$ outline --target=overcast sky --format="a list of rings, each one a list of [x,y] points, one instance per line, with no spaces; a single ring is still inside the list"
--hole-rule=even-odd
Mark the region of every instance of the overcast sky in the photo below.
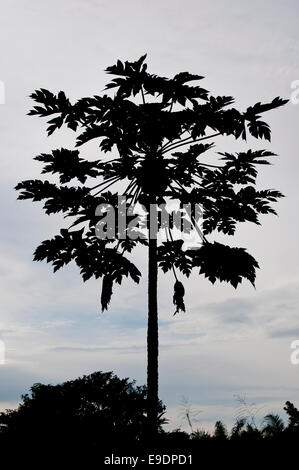
[[[0,365],[0,409],[16,406],[22,394],[35,382],[57,383],[99,370],[113,371],[120,377],[128,377],[142,384],[146,381],[146,289],[145,275],[139,287],[129,281],[115,292],[109,312],[100,314],[100,281],[82,282],[77,267],[72,265],[53,275],[51,265],[32,262],[32,252],[42,240],[52,237],[64,222],[58,217],[44,215],[40,205],[16,200],[17,194],[13,188],[19,180],[39,178],[40,167],[33,157],[61,146],[73,148],[75,133],[60,131],[47,139],[45,121],[25,115],[33,104],[28,96],[36,89],[44,87],[56,93],[62,89],[71,99],[100,94],[109,78],[103,71],[118,60],[135,60],[146,52],[149,71],[166,77],[184,71],[204,75],[201,85],[215,95],[233,95],[240,110],[259,101],[268,101],[277,96],[290,99],[292,82],[299,79],[298,1],[292,0],[213,1],[141,0],[65,0],[3,0],[1,4],[0,27],[1,50],[0,79],[5,84],[5,104],[0,105],[1,176],[1,262],[0,266],[1,284],[0,334],[6,348],[5,364]],[[291,103],[264,116],[272,128],[272,143],[252,139],[246,143],[222,140],[217,143],[217,152],[251,148],[270,149],[279,155],[272,166],[264,168],[258,181],[260,188],[276,188],[286,195],[275,207],[280,216],[263,216],[261,226],[241,225],[233,241],[236,246],[244,246],[260,263],[255,290],[246,282],[235,291],[230,285],[211,284],[195,273],[185,284],[187,313],[173,316],[172,293],[173,276],[159,276],[160,333],[160,397],[168,407],[169,428],[186,427],[181,404],[183,396],[194,411],[192,426],[210,428],[217,419],[222,419],[229,425],[234,421],[237,408],[236,396],[246,396],[249,403],[256,403],[260,418],[269,412],[282,412],[285,401],[290,399],[299,407],[299,367],[290,363],[291,341],[299,339],[298,216],[298,147],[299,105]],[[140,251],[135,261],[145,273],[146,264],[145,253]]]

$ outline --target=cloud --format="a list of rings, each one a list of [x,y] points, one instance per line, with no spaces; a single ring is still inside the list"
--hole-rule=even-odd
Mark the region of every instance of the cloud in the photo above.
[[[294,327],[296,328],[284,329],[278,330],[270,332],[269,335],[270,337],[275,338],[280,338],[287,337],[294,338],[299,337],[299,328],[297,327],[298,328]]]
[[[125,346],[117,346],[113,345],[109,347],[107,346],[100,347],[94,346],[59,346],[47,349],[48,353],[57,352],[84,352],[88,353],[101,352],[112,352],[131,353],[135,354],[137,352],[144,349],[144,345],[134,346],[135,345]]]
[[[0,402],[16,402],[21,399],[21,395],[29,391],[29,388],[35,383],[40,382],[44,382],[45,380],[43,375],[38,373],[33,372],[19,365],[4,364],[0,366]]]

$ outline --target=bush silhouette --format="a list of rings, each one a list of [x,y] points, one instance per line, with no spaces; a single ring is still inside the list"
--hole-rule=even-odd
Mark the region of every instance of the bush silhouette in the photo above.
[[[2,435],[7,441],[24,445],[29,448],[33,445],[43,449],[76,449],[95,450],[99,452],[141,445],[144,439],[144,432],[146,416],[146,386],[135,386],[135,381],[130,382],[128,378],[120,379],[111,372],[95,372],[88,375],[56,385],[36,383],[31,388],[31,393],[22,395],[22,402],[16,410],[7,410],[0,414],[0,422],[3,426]],[[162,415],[164,408],[160,401],[159,410]]]

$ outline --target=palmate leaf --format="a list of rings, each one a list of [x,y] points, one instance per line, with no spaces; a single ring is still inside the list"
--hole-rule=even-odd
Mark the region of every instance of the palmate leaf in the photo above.
[[[95,124],[91,124],[77,137],[77,141],[76,146],[78,147],[91,140],[97,138],[105,137],[110,134],[111,134],[112,137],[112,132],[108,130],[108,126],[107,123],[99,125]],[[111,149],[114,143],[115,142],[112,142],[111,147]]]
[[[34,253],[34,261],[40,261],[45,260],[52,263],[54,268],[54,272],[55,272],[65,265],[71,262],[73,258],[74,242],[76,235],[82,238],[83,230],[79,231],[70,233],[65,229],[61,229],[60,234],[49,240],[43,241],[36,249]]]
[[[139,107],[131,101],[115,97],[114,99],[109,98],[102,103],[103,107],[100,111],[96,111],[92,104],[89,113],[85,112],[85,117],[86,125],[83,126],[84,130],[78,135],[76,145],[77,147],[87,142],[96,138],[101,138],[99,146],[104,152],[110,151],[115,144],[120,154],[123,154],[122,149],[126,150],[125,154],[136,148],[138,142],[139,128],[144,123],[142,119],[143,113]],[[94,112],[97,113],[95,118]]]
[[[75,212],[79,210],[82,200],[89,194],[89,189],[85,187],[76,187],[58,186],[48,181],[34,180],[27,180],[18,184],[15,188],[17,190],[22,190],[17,199],[32,199],[34,202],[46,199],[43,208],[46,214],[65,212]]]
[[[213,147],[214,147],[214,143],[205,144],[199,143],[201,144],[195,144],[190,146],[189,149],[184,152],[176,152],[172,153],[172,156],[177,157],[182,161],[181,158],[185,159],[184,163],[187,164],[190,159],[195,160],[197,159],[197,157]]]
[[[284,100],[279,97],[275,97],[271,103],[262,104],[259,102],[254,105],[254,106],[247,108],[246,112],[242,114],[244,118],[247,122],[247,126],[250,134],[256,138],[263,138],[269,141],[271,140],[271,131],[269,125],[265,122],[260,120],[260,116],[259,114],[281,106],[287,103],[289,100]]]
[[[146,57],[146,54],[139,59],[139,60],[135,62],[131,62],[127,61],[123,64],[119,59],[116,65],[107,68],[106,72],[110,74],[117,75],[125,78],[116,78],[112,80],[109,84],[107,84],[105,89],[118,88],[117,92],[117,96],[123,98],[127,97],[131,95],[135,96],[141,91],[142,87],[147,75],[146,72],[147,66],[143,63]]]
[[[270,126],[265,122],[258,119],[253,119],[249,121],[247,125],[251,135],[257,138],[263,138],[269,141],[271,140],[271,133]]]
[[[173,103],[177,103],[185,107],[187,100],[189,100],[193,104],[197,102],[196,99],[204,100],[204,101],[208,100],[208,91],[202,87],[196,86],[189,86],[174,80],[168,80],[165,84],[165,88],[162,93],[162,101],[166,106],[169,102]]]
[[[62,90],[56,95],[45,89],[40,89],[31,94],[30,97],[35,101],[41,104],[41,106],[34,106],[32,110],[27,114],[32,115],[37,115],[43,117],[58,113],[59,115],[48,121],[49,125],[47,129],[48,135],[51,135],[54,131],[59,129],[65,122],[69,128],[75,131],[78,125],[78,119],[76,115],[79,110],[78,104],[74,108]]]
[[[106,72],[110,74],[116,75],[120,78],[116,78],[106,85],[106,89],[117,88],[117,97],[127,98],[131,95],[136,96],[142,89],[147,93],[153,95],[162,95],[162,102],[166,107],[169,102],[178,103],[184,106],[187,100],[193,101],[195,99],[207,99],[207,91],[200,87],[185,86],[185,83],[191,81],[204,78],[198,75],[192,75],[187,72],[183,72],[179,74],[175,75],[173,79],[168,79],[147,73],[147,65],[143,63],[147,55],[143,55],[137,62],[128,62],[122,63],[119,59],[116,65],[107,68]]]
[[[254,106],[247,108],[245,115],[246,118],[250,118],[255,115],[255,116],[259,114],[276,108],[284,105],[290,100],[285,100],[279,97],[277,97],[272,100],[272,102],[263,104],[260,102],[256,103]]]
[[[251,222],[260,225],[258,214],[276,214],[276,211],[270,206],[269,202],[276,202],[278,198],[283,197],[281,193],[274,190],[268,190],[258,191],[252,186],[246,186],[245,188],[241,188],[240,191],[235,193],[234,197],[230,198],[219,198],[213,202],[209,201],[210,205],[204,205],[203,218],[203,230],[205,234],[211,233],[212,231],[216,230],[232,236],[235,232],[237,222]]]
[[[62,91],[59,96],[55,96],[52,92],[42,88],[39,90],[37,90],[29,96],[34,100],[43,106],[34,106],[32,110],[27,114],[31,115],[46,116],[61,111],[61,104],[65,108],[69,106],[69,102],[66,98],[65,95]]]
[[[206,136],[209,129],[223,135],[234,135],[236,139],[240,137],[244,138],[244,122],[245,120],[241,112],[234,108],[224,109],[235,100],[229,96],[216,97],[210,96],[208,102],[204,104],[193,103],[193,116],[189,115],[192,122],[191,129],[190,129],[192,138],[195,139]]]
[[[56,189],[58,189],[56,185],[48,181],[34,180],[26,180],[19,183],[15,186],[15,190],[22,191],[18,196],[18,200],[31,199],[35,202],[36,201],[40,201],[46,198],[49,198],[56,194]]]
[[[173,77],[173,79],[179,83],[185,84],[187,82],[196,80],[200,80],[204,78],[203,76],[191,74],[188,72],[180,72]]]
[[[64,184],[76,178],[82,183],[85,183],[87,177],[94,177],[99,176],[100,173],[97,167],[98,161],[90,162],[79,157],[79,151],[75,150],[74,151],[63,148],[59,149],[53,150],[51,154],[41,154],[33,158],[45,164],[41,174],[50,173],[54,174],[57,173],[59,174],[60,183]]]
[[[191,145],[187,151],[183,152],[174,152],[167,162],[170,169],[168,179],[172,180],[186,188],[194,187],[195,183],[194,176],[202,176],[203,172],[204,166],[199,162],[198,157],[210,149],[215,145],[212,143],[209,144],[199,144]]]
[[[184,241],[182,240],[164,241],[158,248],[158,263],[159,265],[165,273],[170,270],[174,267],[178,268],[182,273],[188,277],[191,273],[193,265],[190,256],[187,251],[183,251],[182,248]]]
[[[141,68],[142,65],[148,54],[144,54],[146,55],[141,56],[137,61],[133,62],[126,61],[124,64],[119,60],[118,59],[117,64],[106,68],[106,73],[115,75],[124,76],[131,76],[135,74],[133,73],[140,72]]]
[[[256,270],[259,266],[256,260],[243,248],[232,247],[215,242],[213,243],[204,243],[201,248],[197,250],[188,250],[188,254],[192,259],[193,267],[200,267],[199,274],[202,274],[206,277],[214,284],[216,280],[228,282],[235,288],[241,283],[244,278],[249,280],[254,287],[255,284]]]
[[[88,223],[89,229],[95,230],[96,225],[99,220],[99,217],[96,213],[97,206],[111,204],[115,203],[115,199],[111,199],[111,193],[107,192],[102,194],[98,196],[93,196],[89,193],[80,200],[80,208],[76,207],[70,209],[67,214],[68,217],[77,217],[70,227],[70,229],[82,223]]]
[[[277,155],[273,153],[265,150],[261,150],[255,151],[249,150],[246,152],[242,152],[234,154],[224,153],[219,152],[217,153],[223,157],[220,159],[225,161],[225,165],[226,175],[229,181],[234,184],[249,184],[247,183],[255,184],[255,180],[257,175],[256,165],[268,165],[272,164],[266,158],[276,156]]]
[[[190,196],[193,196],[193,200],[202,205],[203,211],[203,228],[204,234],[208,234],[215,230],[230,235],[234,235],[237,222],[243,222],[248,221],[256,224],[260,224],[258,215],[270,213],[276,214],[275,210],[270,206],[269,202],[275,202],[283,196],[279,191],[268,189],[261,191],[256,190],[254,186],[256,174],[255,164],[260,162],[264,164],[269,163],[258,158],[272,155],[262,151],[254,155],[254,151],[240,154],[236,157],[229,154],[223,154],[226,161],[225,165],[215,170],[205,169],[202,178],[201,187],[196,191],[191,191]],[[236,183],[243,185],[238,192],[234,184]]]
[[[114,248],[109,248],[105,245],[110,241],[97,239],[90,231],[84,237],[84,229],[73,231],[66,229],[61,229],[60,234],[49,240],[43,241],[36,249],[34,253],[34,261],[40,261],[45,260],[53,265],[55,272],[65,265],[74,260],[79,268],[84,282],[92,277],[98,278],[104,276],[110,276],[113,281],[121,284],[123,277],[131,277],[134,282],[138,283],[141,275],[136,266]]]
[[[245,212],[246,207],[250,206],[254,210],[256,214],[266,214],[271,213],[276,215],[276,211],[269,205],[269,202],[276,202],[280,198],[284,197],[283,194],[276,190],[267,189],[258,191],[252,186],[248,186],[244,188],[241,188],[237,195],[240,205],[241,203]]]

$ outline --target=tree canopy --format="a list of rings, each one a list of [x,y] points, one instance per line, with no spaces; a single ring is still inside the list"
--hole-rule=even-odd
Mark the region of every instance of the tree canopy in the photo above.
[[[111,372],[94,372],[94,373],[55,385],[37,383],[32,386],[29,394],[22,395],[22,402],[16,410],[10,410],[0,413],[0,422],[11,439],[26,439],[26,435],[31,442],[46,444],[50,438],[57,446],[62,439],[64,445],[77,443],[101,449],[129,445],[138,445],[144,437],[146,414],[146,386],[136,386],[134,381],[119,378]],[[161,402],[159,408],[161,417],[165,409]],[[164,421],[160,418],[160,424]]]
[[[276,213],[271,204],[283,196],[279,191],[272,189],[256,189],[257,166],[270,164],[275,154],[268,150],[249,150],[237,153],[217,152],[220,165],[212,165],[205,158],[211,154],[215,142],[206,143],[207,138],[214,141],[220,135],[246,140],[249,136],[270,141],[271,135],[270,126],[260,117],[263,113],[285,104],[287,100],[276,97],[269,103],[257,103],[241,112],[232,106],[234,98],[230,96],[213,96],[201,86],[191,86],[189,82],[202,80],[202,76],[181,72],[171,78],[161,77],[148,72],[145,55],[135,62],[120,62],[107,68],[106,72],[116,77],[106,85],[106,90],[115,90],[114,96],[105,95],[82,98],[72,104],[62,90],[57,95],[45,89],[36,90],[31,97],[37,104],[28,114],[48,118],[48,136],[64,125],[79,133],[76,139],[78,150],[62,148],[38,155],[34,158],[43,165],[42,174],[59,176],[59,184],[44,180],[29,180],[19,183],[15,188],[20,191],[18,198],[44,202],[43,208],[46,214],[62,213],[74,221],[52,239],[43,241],[34,253],[34,260],[52,262],[55,271],[74,260],[78,266],[84,281],[92,277],[103,277],[102,309],[107,308],[111,298],[113,283],[121,283],[124,277],[129,277],[138,284],[141,274],[139,269],[130,259],[130,253],[137,244],[147,245],[148,241],[142,237],[131,238],[128,225],[125,229],[127,239],[119,240],[117,230],[114,238],[98,239],[94,230],[101,217],[96,212],[97,206],[106,204],[118,207],[117,193],[107,190],[120,180],[127,185],[122,194],[127,198],[126,211],[138,202],[147,208],[151,202],[165,203],[167,198],[184,204],[199,205],[203,208],[202,245],[198,250],[182,250],[183,240],[173,240],[170,235],[158,248],[158,263],[164,272],[177,269],[188,277],[193,267],[212,282],[230,282],[235,288],[245,278],[254,285],[258,263],[245,249],[208,240],[208,236],[214,231],[234,235],[238,222],[259,223],[259,214]],[[101,153],[112,153],[112,159],[102,158],[90,161],[80,155],[82,145],[98,138]],[[184,310],[182,283],[176,285],[174,300],[177,310]],[[93,178],[97,184],[90,185]],[[68,185],[75,180],[78,184]]]

